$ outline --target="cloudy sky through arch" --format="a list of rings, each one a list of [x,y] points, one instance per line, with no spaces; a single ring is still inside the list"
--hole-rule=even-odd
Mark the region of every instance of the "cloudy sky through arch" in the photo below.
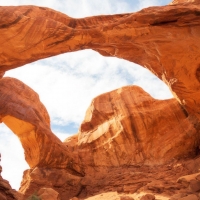
[[[85,112],[91,101],[94,97],[102,93],[127,85],[135,84],[140,86],[155,98],[162,99],[170,98],[171,94],[166,86],[146,69],[128,61],[121,59],[109,57],[103,57],[99,54],[91,50],[85,50],[76,52],[64,54],[50,58],[41,60],[7,72],[6,76],[14,77],[19,79],[32,88],[39,94],[41,100],[46,107],[51,117],[51,125],[54,133],[62,140],[66,138],[72,134],[77,132],[79,126],[84,117]],[[159,6],[168,4],[171,1],[163,0],[164,1],[152,0],[98,0],[93,1],[87,0],[33,0],[7,0],[1,3],[1,6],[12,5],[35,5],[49,7],[62,12],[72,17],[76,18],[104,14],[112,14],[119,13],[134,12],[149,6]],[[3,171],[2,176],[10,182],[13,188],[18,189],[19,187],[23,171],[28,168],[23,155],[23,150],[17,137],[4,125],[0,123],[0,152],[2,155],[2,161]]]

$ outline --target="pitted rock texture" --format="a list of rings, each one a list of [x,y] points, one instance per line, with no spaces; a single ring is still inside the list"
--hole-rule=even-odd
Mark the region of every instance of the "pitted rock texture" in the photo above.
[[[59,195],[60,194],[51,188],[41,188],[38,192],[39,198],[42,200],[60,200]]]
[[[81,192],[83,187],[81,181],[82,181],[82,177],[77,175],[78,174],[72,174],[68,169],[48,168],[39,168],[37,167],[32,169],[24,171],[23,179],[21,184],[20,191],[21,193],[25,194],[25,199],[32,195],[35,191],[39,196],[41,192],[40,190],[43,188],[51,188],[60,194],[58,198],[62,200],[67,200],[71,198],[71,197],[78,196]]]
[[[22,187],[24,183],[28,186],[26,195],[32,194],[35,191],[39,191],[43,187],[51,188],[59,193],[61,200],[120,200],[121,197],[130,196],[136,200],[140,200],[145,193],[155,195],[156,200],[180,200],[180,198],[191,195],[190,185],[177,181],[180,176],[182,180],[185,175],[198,172],[200,165],[200,158],[196,158],[192,160],[177,161],[175,160],[164,165],[148,166],[143,165],[111,167],[88,167],[87,171],[85,176],[79,179],[75,177],[69,176],[68,172],[62,169],[41,169],[37,168],[33,170],[27,170],[24,177]],[[197,197],[200,195],[198,191],[192,194]]]

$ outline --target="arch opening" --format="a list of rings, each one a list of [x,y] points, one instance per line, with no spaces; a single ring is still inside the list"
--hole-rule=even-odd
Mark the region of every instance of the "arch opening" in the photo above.
[[[154,97],[163,99],[171,97],[170,93],[161,81],[157,82],[158,80],[155,76],[151,76],[147,81],[148,71],[140,67],[137,68],[133,63],[115,58],[104,58],[101,56],[96,56],[98,54],[87,49],[88,54],[85,58],[86,53],[80,52],[67,54],[30,64],[25,67],[16,69],[6,73],[6,76],[16,77],[39,93],[41,100],[47,108],[50,114],[52,121],[51,127],[57,135],[62,139],[74,133],[78,130],[78,126],[83,118],[85,112],[90,102],[93,98],[101,93],[115,89],[128,84],[135,84],[141,86]],[[14,137],[16,141],[12,144],[18,143],[20,147],[18,145],[17,150],[21,147],[17,137],[9,132],[8,136],[4,134],[1,134],[0,147],[4,145],[4,149],[10,150],[12,145],[5,145],[5,137]],[[12,169],[11,159],[7,162],[2,154],[3,176],[8,179],[13,187],[17,189],[18,186],[14,186],[12,178],[4,174],[6,166],[4,163],[8,162]],[[143,7],[150,6],[152,1],[147,1],[146,5],[138,3],[137,8],[141,9]],[[0,125],[0,132],[2,133],[5,128],[5,125]],[[18,166],[18,169],[23,169],[20,166],[21,161],[14,166]],[[118,13],[121,13],[122,6],[118,6]],[[132,74],[137,74],[134,80],[131,80]],[[67,66],[71,70],[65,71],[63,67]],[[60,71],[54,70],[55,66],[59,67]],[[76,62],[79,57],[84,57],[79,60],[79,63]],[[163,1],[162,5],[168,3],[167,1]],[[60,6],[62,4],[56,3],[62,8],[66,6]],[[159,3],[160,6],[161,2],[154,1],[154,3]],[[82,76],[82,74],[88,74],[88,76]],[[59,10],[58,6],[53,8]],[[12,174],[10,169],[8,175]],[[66,93],[63,99],[64,90]],[[128,0],[126,4],[131,4]],[[77,10],[77,6],[75,4],[75,10]],[[92,13],[96,10],[92,8]],[[155,93],[151,93],[151,91],[156,91]],[[110,12],[109,7],[106,9]],[[47,64],[50,60],[52,63]],[[72,71],[77,68],[76,72]],[[6,4],[10,3],[6,0]],[[148,84],[150,80],[152,84]],[[21,151],[20,155],[24,155]],[[125,8],[131,8],[129,6]],[[125,9],[123,12],[127,12]],[[91,15],[88,12],[87,15]],[[140,71],[139,68],[143,71]]]
[[[24,67],[8,71],[5,76],[14,77],[22,81],[36,91],[39,95],[40,99],[47,109],[50,115],[51,121],[51,127],[56,136],[63,140],[69,136],[76,133],[80,124],[83,119],[86,110],[92,99],[98,95],[126,85],[130,85],[132,84],[140,86],[155,98],[160,99],[166,99],[172,97],[171,93],[166,85],[154,75],[146,69],[133,63],[117,58],[104,57],[97,53],[91,50],[84,50],[84,51],[65,54],[35,62]],[[6,170],[3,176],[10,181],[12,186],[17,189],[20,183],[22,177],[18,178],[18,184],[8,175],[12,173],[7,166],[9,162],[3,155],[2,158],[2,165]],[[16,169],[19,169],[19,174],[29,166],[25,163],[25,160],[21,161],[23,157],[23,152],[21,152],[19,163],[15,159]],[[15,139],[14,144],[19,146],[20,144],[17,137],[13,134]],[[4,154],[9,154],[10,146],[3,146],[6,150]],[[5,130],[5,125],[1,125],[0,129]],[[0,141],[4,141],[2,137],[5,137],[1,134],[2,139]],[[9,137],[13,133],[9,132]],[[19,148],[23,151],[22,147]]]

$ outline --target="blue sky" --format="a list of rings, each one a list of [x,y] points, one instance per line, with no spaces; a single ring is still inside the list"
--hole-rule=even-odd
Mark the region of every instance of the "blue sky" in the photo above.
[[[54,133],[62,140],[77,132],[79,126],[92,99],[99,94],[127,85],[135,84],[140,86],[154,97],[160,99],[170,98],[172,96],[167,87],[147,70],[132,63],[118,58],[110,58],[103,57],[99,54],[90,50],[78,51],[80,52],[69,53],[38,61],[10,71],[6,73],[6,76],[14,77],[19,79],[32,88],[39,94],[41,100],[47,108],[51,118],[51,125]],[[97,0],[93,1],[87,0],[33,0],[7,0],[0,4],[3,6],[10,5],[35,5],[49,7],[62,12],[72,17],[81,17],[104,14],[109,14],[133,12],[137,11],[145,7],[165,5],[171,1],[147,0],[140,1],[138,0]],[[18,189],[21,179],[23,171],[29,167],[24,160],[23,150],[17,137],[4,125],[0,123],[0,151],[2,155],[3,177],[7,179],[15,189]]]

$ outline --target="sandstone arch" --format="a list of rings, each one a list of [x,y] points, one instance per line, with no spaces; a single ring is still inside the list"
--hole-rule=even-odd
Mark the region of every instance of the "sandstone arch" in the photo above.
[[[4,7],[0,7],[0,14],[2,17],[0,22],[1,46],[0,69],[2,73],[7,70],[32,62],[36,60],[66,52],[75,51],[82,49],[92,49],[106,56],[114,56],[125,59],[138,64],[147,68],[151,71],[168,85],[177,99],[186,109],[190,113],[195,114],[199,119],[199,102],[199,83],[195,77],[195,72],[200,61],[199,54],[199,31],[200,27],[199,20],[199,6],[195,2],[189,4],[179,4],[162,7],[156,7],[148,8],[133,14],[125,14],[109,16],[99,16],[80,19],[74,19],[61,13],[51,9],[32,6]]]
[[[79,188],[75,193],[81,193],[87,185],[91,178],[86,177],[86,182],[80,183],[81,178],[89,168],[102,165],[108,167],[126,165],[129,160],[134,164],[157,159],[159,161],[161,157],[166,155],[164,163],[176,156],[185,157],[199,145],[200,94],[199,93],[198,68],[200,61],[199,52],[200,40],[200,9],[197,3],[185,4],[176,4],[174,0],[174,5],[163,7],[152,7],[133,14],[125,14],[109,16],[99,16],[82,19],[74,19],[51,9],[32,6],[0,7],[0,28],[1,42],[0,66],[1,76],[6,71],[40,59],[67,52],[85,49],[92,49],[105,56],[114,56],[134,62],[149,69],[169,86],[178,102],[171,100],[161,103],[156,101],[163,111],[167,110],[170,114],[172,120],[162,126],[163,130],[167,130],[170,137],[167,143],[171,146],[162,151],[158,143],[153,147],[157,153],[145,152],[143,146],[148,143],[142,128],[151,129],[154,120],[148,118],[150,116],[148,102],[156,102],[151,98],[145,102],[141,110],[134,115],[126,93],[131,93],[131,89],[124,88],[119,91],[112,91],[113,98],[120,99],[115,105],[105,94],[95,99],[91,115],[87,115],[80,129],[79,134],[61,143],[57,137],[53,135],[49,127],[49,118],[46,110],[39,100],[38,96],[29,88],[19,81],[11,78],[1,78],[0,83],[0,112],[1,120],[11,128],[20,139],[25,150],[27,161],[32,169],[28,175],[33,176],[38,170],[41,174],[50,173],[45,167],[57,168],[64,173],[66,169],[76,176]],[[136,152],[134,156],[127,151],[127,158],[119,161],[120,150],[113,148],[112,144],[121,141],[128,131],[126,145],[133,141]],[[104,147],[108,150],[103,153],[113,155],[112,160],[102,160],[100,164],[96,158]],[[147,118],[141,117],[140,124],[134,123],[134,116],[143,116],[148,113]],[[177,140],[170,144],[173,138],[174,123],[177,124],[176,135]],[[113,140],[108,140],[102,145],[102,139],[108,139],[105,134],[115,136]],[[148,140],[155,141],[155,129]],[[117,117],[116,110],[120,110],[124,118]],[[116,137],[116,127],[126,131],[121,131]],[[112,108],[108,114],[104,109],[105,106]],[[140,89],[136,89],[136,95],[141,93]],[[164,136],[159,132],[160,141]],[[101,98],[106,100],[102,105]],[[120,143],[122,149],[126,146]],[[86,154],[89,158],[84,160]],[[28,143],[30,138],[33,143]],[[185,146],[181,145],[186,140]],[[171,154],[170,149],[175,149]],[[25,97],[29,93],[29,98]],[[144,119],[149,123],[144,123]],[[66,194],[70,196],[70,191]],[[151,109],[152,113],[156,111]],[[128,109],[130,113],[126,114]],[[89,156],[88,152],[92,152]]]
[[[12,78],[2,78],[0,81],[0,111],[1,121],[5,123],[18,137],[24,149],[26,161],[32,169],[37,166],[40,167],[65,168],[68,168],[77,172],[78,173],[83,173],[81,170],[80,165],[77,165],[72,158],[69,152],[58,138],[51,132],[50,125],[50,121],[48,113],[44,105],[40,102],[39,97],[33,90],[20,81],[16,79]]]

